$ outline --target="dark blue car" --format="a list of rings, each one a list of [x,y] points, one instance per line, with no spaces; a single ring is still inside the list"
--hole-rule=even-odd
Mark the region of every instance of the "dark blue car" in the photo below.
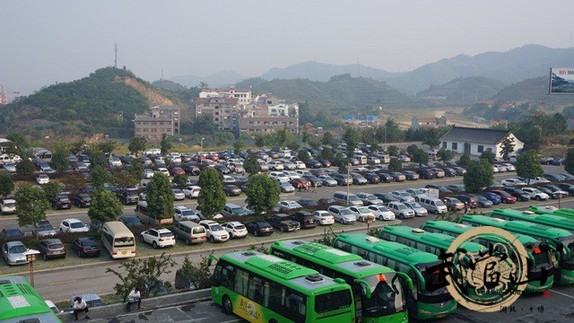
[[[490,201],[495,205],[500,204],[502,201],[499,195],[491,192],[486,192],[481,195],[483,196]]]

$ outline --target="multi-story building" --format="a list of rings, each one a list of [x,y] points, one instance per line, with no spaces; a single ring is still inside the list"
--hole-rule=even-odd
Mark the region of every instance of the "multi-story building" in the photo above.
[[[282,102],[275,105],[268,106],[264,105],[257,105],[247,109],[242,113],[240,121],[240,132],[245,133],[272,133],[277,128],[285,128],[294,133],[299,133],[299,108],[297,103],[289,104]]]
[[[446,125],[448,121],[446,117],[444,116],[429,118],[421,118],[414,116],[411,121],[411,129],[413,130],[417,130],[423,128],[434,128]]]
[[[238,104],[238,99],[236,98],[220,96],[199,97],[196,101],[195,117],[207,114],[211,114],[214,122],[217,125],[219,130],[228,131],[235,133],[239,133],[239,116],[240,108]]]
[[[163,133],[172,136],[180,134],[180,107],[176,106],[155,106],[150,108],[149,114],[137,115],[134,116],[134,136],[141,136],[146,137],[149,142],[157,142],[161,140]]]

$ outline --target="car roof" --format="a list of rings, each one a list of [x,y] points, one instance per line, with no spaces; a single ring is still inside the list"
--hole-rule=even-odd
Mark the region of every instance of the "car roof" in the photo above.
[[[69,218],[67,219],[62,220],[63,223],[65,221],[70,222],[82,222],[82,223],[84,222],[76,218]]]

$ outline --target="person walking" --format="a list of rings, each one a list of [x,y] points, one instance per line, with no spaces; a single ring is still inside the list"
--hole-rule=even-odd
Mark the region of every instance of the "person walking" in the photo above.
[[[317,182],[313,181],[312,183],[313,187],[312,192],[316,192],[317,188]]]
[[[132,304],[137,303],[139,311],[140,310],[142,309],[141,304],[141,294],[139,288],[135,287],[137,288],[132,289],[128,296],[127,306],[127,310],[129,313]]]
[[[75,298],[73,305],[73,312],[76,322],[78,319],[78,313],[85,312],[86,314],[84,318],[89,319],[88,313],[89,311],[87,303],[80,297],[79,296]]]
[[[464,205],[464,212],[466,215],[469,211],[470,207],[468,202],[465,202]]]

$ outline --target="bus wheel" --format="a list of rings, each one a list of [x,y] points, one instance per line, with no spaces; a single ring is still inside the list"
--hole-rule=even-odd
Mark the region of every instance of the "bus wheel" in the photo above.
[[[276,323],[278,322],[274,319],[272,319],[268,321],[270,322],[268,323]]]
[[[233,310],[232,309],[232,303],[230,299],[226,294],[224,297],[223,295],[223,307],[225,312],[229,314],[231,314]]]

